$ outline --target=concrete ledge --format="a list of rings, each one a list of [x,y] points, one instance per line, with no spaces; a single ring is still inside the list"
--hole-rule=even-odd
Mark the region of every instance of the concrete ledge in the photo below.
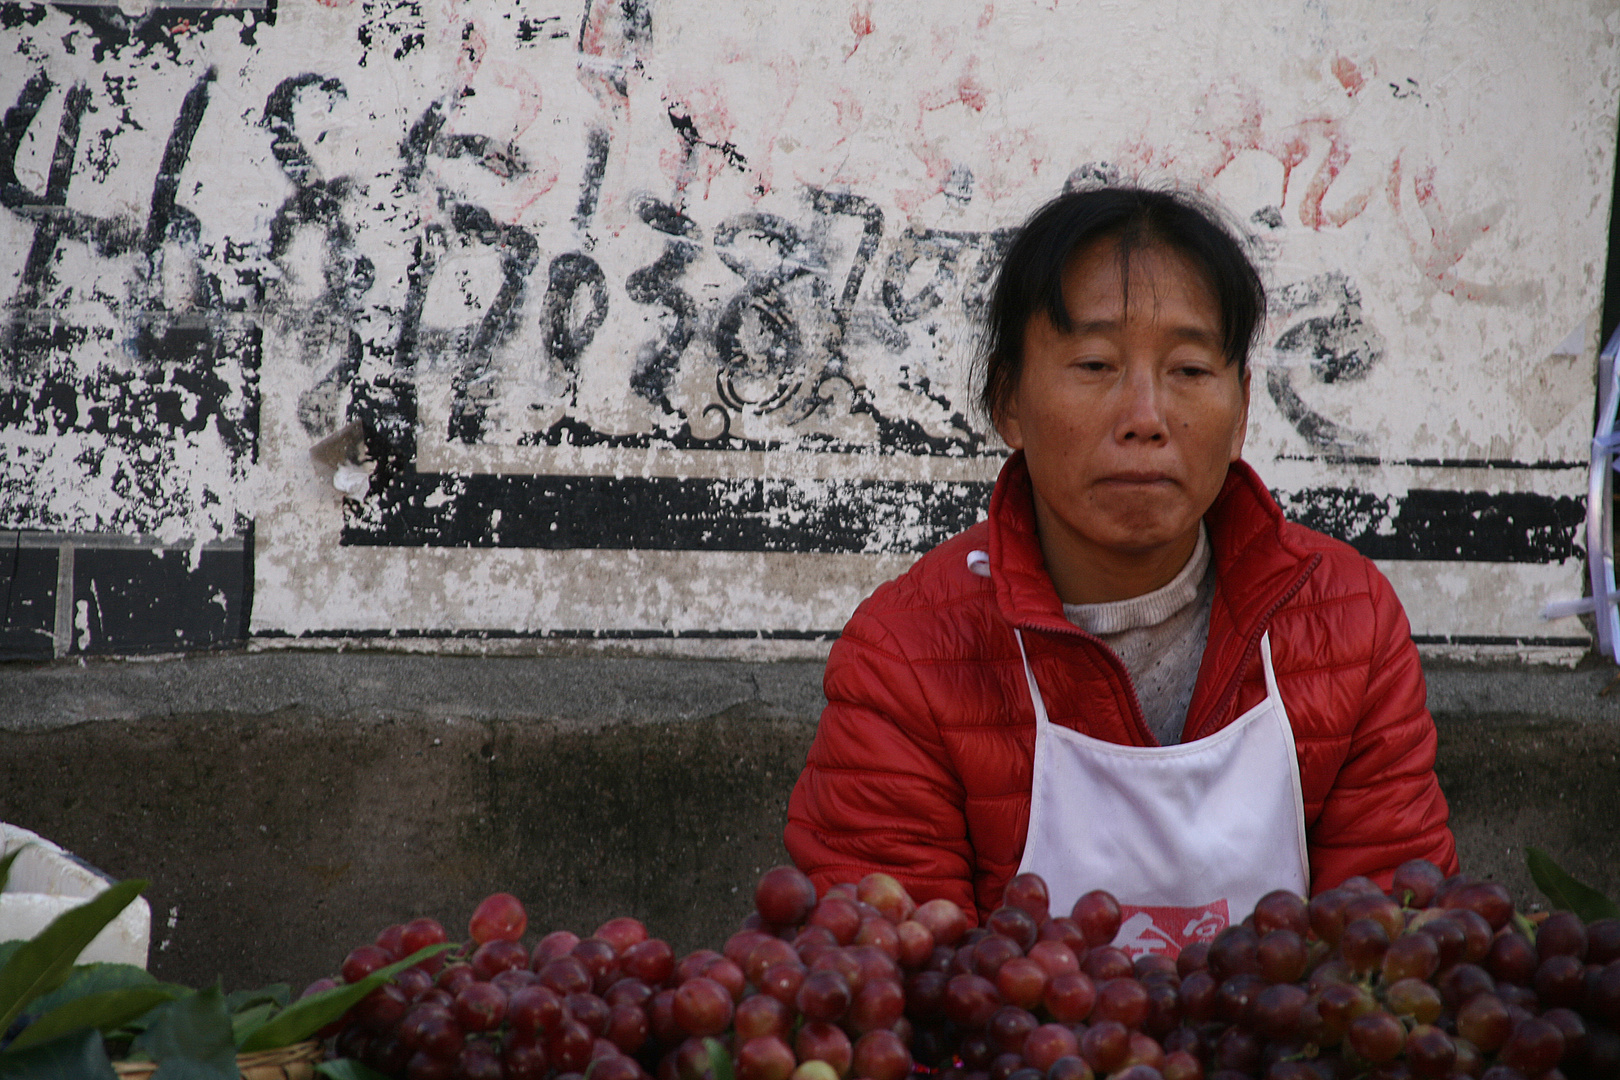
[[[822,706],[819,664],[612,658],[496,658],[280,652],[197,656],[174,661],[0,666],[0,818],[36,830],[118,877],[151,877],[154,972],[196,985],[223,976],[229,989],[282,980],[301,983],[336,969],[345,953],[387,923],[427,913],[458,929],[482,895],[504,888],[524,898],[534,926],[587,932],[608,916],[633,913],[681,949],[718,944],[748,909],[751,883],[762,869],[786,858],[779,839],[786,803]],[[1577,669],[1433,669],[1429,695],[1440,731],[1439,767],[1466,869],[1507,882],[1524,904],[1538,899],[1523,868],[1525,845],[1542,846],[1579,877],[1615,895],[1620,887],[1620,697],[1600,697],[1612,669],[1594,664]]]

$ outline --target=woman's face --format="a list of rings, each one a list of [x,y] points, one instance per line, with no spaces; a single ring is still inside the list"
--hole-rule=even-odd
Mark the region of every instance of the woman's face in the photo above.
[[[1077,251],[1065,271],[1062,291],[1074,329],[1063,333],[1041,312],[1026,327],[1020,380],[995,421],[1007,445],[1024,451],[1035,495],[1037,524],[1050,572],[1065,602],[1091,602],[1140,595],[1143,575],[1166,584],[1191,555],[1199,522],[1222,488],[1229,464],[1241,455],[1247,420],[1248,384],[1222,353],[1222,313],[1202,274],[1181,254],[1157,246],[1132,251],[1126,289],[1114,240],[1105,238]],[[1065,596],[1065,582],[1077,574],[1115,583],[1120,595]]]

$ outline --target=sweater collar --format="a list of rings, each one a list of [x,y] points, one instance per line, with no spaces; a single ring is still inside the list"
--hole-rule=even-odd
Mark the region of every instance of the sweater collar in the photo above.
[[[1264,615],[1274,604],[1275,596],[1294,585],[1310,556],[1288,541],[1282,512],[1253,469],[1241,460],[1230,465],[1222,490],[1205,516],[1216,569],[1217,589],[1223,593],[1236,625],[1243,626]],[[1032,490],[1022,451],[1017,451],[1005,462],[992,495],[989,517],[989,561],[998,604],[1003,616],[1016,627],[1065,634],[1084,634],[1067,620],[1045,565],[1035,526]]]

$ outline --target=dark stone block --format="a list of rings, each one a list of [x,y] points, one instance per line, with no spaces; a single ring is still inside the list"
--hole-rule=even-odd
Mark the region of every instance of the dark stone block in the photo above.
[[[59,551],[52,548],[15,548],[0,555],[0,632],[0,660],[49,660],[53,655]]]
[[[74,577],[75,622],[70,654],[108,654],[175,651],[238,643],[246,637],[244,556],[240,551],[204,550],[194,566],[191,552],[180,550],[105,549],[81,548],[75,552]]]

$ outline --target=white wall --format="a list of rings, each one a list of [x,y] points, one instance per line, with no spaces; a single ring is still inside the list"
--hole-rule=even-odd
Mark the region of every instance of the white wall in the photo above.
[[[1381,561],[1430,651],[1571,658],[1585,646],[1580,625],[1539,621],[1541,603],[1581,591],[1579,536],[1616,133],[1618,4],[1314,3],[814,0],[790,5],[662,0],[283,0],[267,12],[7,9],[0,87],[16,177],[0,176],[0,291],[11,298],[0,375],[0,527],[217,539],[254,524],[253,632],[268,641],[399,634],[442,648],[463,640],[601,637],[653,649],[813,655],[870,587],[979,514],[1002,452],[970,406],[971,318],[1004,231],[1065,184],[1102,176],[1190,185],[1218,196],[1254,234],[1275,303],[1258,360],[1248,456],[1297,518],[1345,537]],[[344,502],[308,449],[350,419],[364,424],[376,476],[364,500]]]

